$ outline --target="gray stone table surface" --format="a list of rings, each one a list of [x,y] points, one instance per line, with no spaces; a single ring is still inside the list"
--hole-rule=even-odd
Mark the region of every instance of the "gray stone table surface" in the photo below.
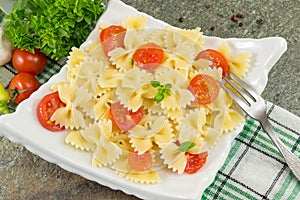
[[[279,36],[285,38],[288,44],[288,49],[272,69],[269,74],[269,80],[263,95],[265,99],[288,110],[296,115],[300,116],[300,107],[299,103],[300,95],[300,1],[298,0],[185,0],[178,1],[172,0],[122,0],[126,3],[156,18],[163,20],[172,25],[184,28],[193,28],[197,26],[201,27],[204,34],[208,36],[247,38],[260,38],[272,36]],[[56,165],[47,162],[37,156],[32,154],[23,147],[12,143],[0,135],[0,199],[104,199],[108,200],[113,199],[137,199],[136,197],[128,195],[120,191],[115,191],[108,188],[87,180],[77,175],[67,172]],[[244,14],[245,18],[241,18],[236,22],[232,21],[230,17],[238,13]]]

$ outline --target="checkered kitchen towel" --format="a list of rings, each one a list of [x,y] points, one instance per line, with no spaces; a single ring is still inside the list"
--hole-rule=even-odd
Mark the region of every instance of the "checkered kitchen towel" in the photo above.
[[[231,199],[280,199],[284,200],[291,199],[300,199],[300,183],[293,175],[289,169],[283,158],[266,134],[262,130],[258,122],[248,118],[242,131],[233,142],[231,150],[228,157],[223,166],[217,174],[214,181],[204,192],[202,199],[222,199],[226,200]],[[275,131],[283,141],[295,154],[300,155],[300,118],[277,106],[269,102],[266,102],[268,109],[268,116],[271,121]],[[41,84],[46,82],[50,77],[58,72],[64,64],[67,59],[63,59],[58,62],[53,61],[49,61],[46,69],[38,78]],[[4,86],[8,86],[9,82],[13,76],[17,73],[11,65],[7,64],[6,66],[0,68],[0,80]]]
[[[202,199],[276,199],[289,200],[300,199],[300,182],[294,177],[283,158],[270,139],[262,130],[258,122],[248,118],[242,131],[234,141],[230,152],[223,166],[219,171],[213,183],[206,190]],[[273,126],[273,130],[278,134],[286,146],[297,155],[300,156],[300,118],[277,106],[267,101],[268,115]]]

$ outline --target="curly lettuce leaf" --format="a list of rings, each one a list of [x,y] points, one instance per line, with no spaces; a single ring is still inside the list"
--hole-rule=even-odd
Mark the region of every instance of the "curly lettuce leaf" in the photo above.
[[[4,17],[8,20],[4,25],[6,37],[12,42],[14,48],[19,48],[34,52],[34,48],[37,48],[47,56],[55,60],[58,60],[68,54],[72,46],[79,47],[81,43],[85,41],[88,35],[95,25],[105,8],[101,0],[19,0],[14,3],[13,12]]]

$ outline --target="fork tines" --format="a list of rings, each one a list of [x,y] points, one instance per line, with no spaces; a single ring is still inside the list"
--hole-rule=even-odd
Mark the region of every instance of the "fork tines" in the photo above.
[[[231,73],[228,73],[227,75],[223,77],[223,81],[219,81],[219,85],[235,100],[237,104],[239,104],[242,108],[246,107],[250,107],[252,103],[257,101],[257,99],[259,96],[255,90],[248,84],[239,78],[235,75]],[[227,82],[230,86],[226,85]]]

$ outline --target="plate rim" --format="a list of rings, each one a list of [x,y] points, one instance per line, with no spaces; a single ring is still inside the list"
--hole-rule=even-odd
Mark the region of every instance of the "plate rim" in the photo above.
[[[50,85],[57,80],[61,78],[61,75],[67,67],[63,67],[61,71],[57,74],[51,77],[48,82],[42,85],[38,91],[33,94],[30,98],[24,101],[21,105],[17,107],[16,112],[6,115],[0,116],[0,124],[1,130],[0,134],[2,134],[12,141],[19,144],[25,146],[28,150],[49,162],[54,163],[66,170],[84,177],[88,179],[109,187],[115,190],[120,190],[130,195],[134,195],[141,198],[150,199],[162,197],[161,195],[157,196],[158,194],[154,192],[145,191],[137,190],[132,184],[122,185],[121,183],[117,184],[109,180],[100,180],[93,176],[89,171],[85,171],[77,168],[70,164],[70,162],[65,162],[64,158],[57,157],[57,155],[53,153],[45,152],[45,150],[39,146],[33,146],[32,142],[28,141],[28,138],[22,138],[19,133],[17,134],[13,133],[16,131],[10,124],[9,121],[16,116],[22,115],[21,111],[27,110],[27,112],[31,112],[25,107],[34,103],[31,101],[39,99],[38,95],[44,94],[48,91]],[[211,37],[207,36],[208,38],[222,40],[229,40],[227,41],[236,40],[240,41],[243,40],[256,40],[254,41],[262,40],[260,41],[270,40],[274,41],[274,39],[280,43],[281,47],[281,52],[278,53],[278,58],[269,63],[269,67],[264,68],[264,76],[266,76],[265,83],[263,83],[261,87],[264,88],[267,81],[267,75],[273,66],[273,63],[277,61],[286,50],[286,42],[283,38],[277,37],[264,38],[260,39],[242,38],[225,38]],[[167,24],[144,13],[142,13],[133,8],[118,0],[110,0],[106,10],[100,18],[97,24],[99,24],[102,17],[107,15],[108,9],[111,8],[120,7],[134,13],[144,14],[148,17],[163,24]],[[230,150],[229,145],[231,148],[231,143],[226,145],[226,151],[223,152],[224,157],[222,161],[217,164],[216,168],[220,169],[224,163],[227,156]],[[188,199],[196,199],[202,196],[202,194],[206,188],[213,180],[216,174],[212,174],[208,179],[212,179],[208,185],[195,196]],[[232,142],[234,137],[241,131],[236,131],[236,133],[226,137],[230,141]],[[174,199],[175,196],[163,196],[164,198],[169,199]],[[175,198],[180,199],[185,199],[184,195],[175,197]],[[87,42],[93,33],[93,30],[87,39]],[[98,26],[94,30],[95,32]],[[87,43],[83,43],[83,47],[84,45]]]

